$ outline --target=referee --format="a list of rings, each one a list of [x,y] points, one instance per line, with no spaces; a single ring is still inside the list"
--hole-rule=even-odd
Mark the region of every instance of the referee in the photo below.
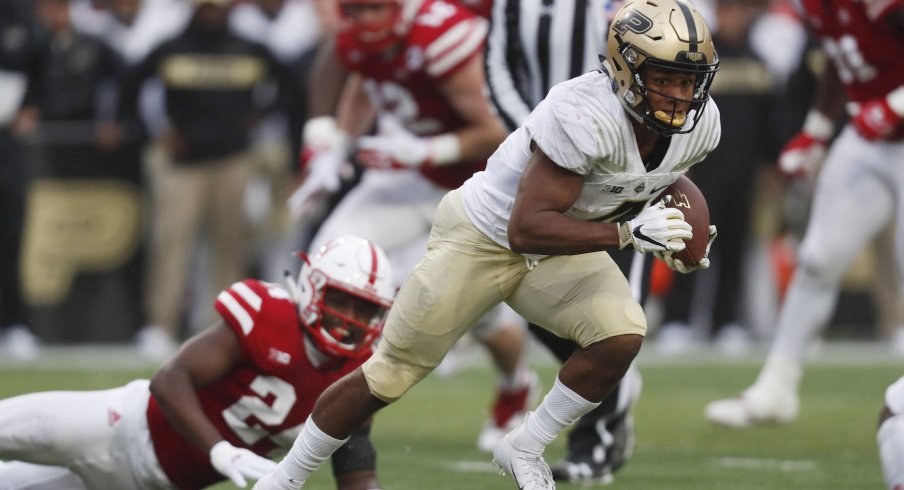
[[[621,5],[620,0],[499,0],[494,2],[485,58],[487,79],[491,100],[500,118],[510,132],[518,128],[554,85],[591,71],[600,69],[600,56],[605,50],[609,19]],[[555,480],[586,484],[607,484],[612,482],[614,473],[632,455],[634,444],[634,433],[630,410],[640,393],[641,379],[633,364],[620,383],[598,407],[580,419],[568,437],[568,452],[566,458],[550,467]],[[578,346],[574,342],[562,339],[531,323],[530,330],[563,363]],[[610,253],[627,276],[633,254],[619,251]]]
[[[600,67],[599,55],[604,52],[609,17],[620,5],[617,0],[500,0],[493,3],[491,30],[488,36],[485,60],[487,77],[492,101],[504,123],[511,132],[518,128],[531,111],[546,95],[552,86]]]

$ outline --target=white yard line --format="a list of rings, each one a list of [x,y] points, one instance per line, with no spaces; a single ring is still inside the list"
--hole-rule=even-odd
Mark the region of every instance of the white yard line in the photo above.
[[[442,463],[442,467],[465,473],[485,473],[496,474],[501,470],[491,462],[487,461],[451,461],[453,462]]]
[[[721,457],[712,459],[711,462],[716,466],[727,468],[763,470],[786,472],[805,472],[816,471],[818,467],[817,463],[812,460],[793,460],[740,457]]]

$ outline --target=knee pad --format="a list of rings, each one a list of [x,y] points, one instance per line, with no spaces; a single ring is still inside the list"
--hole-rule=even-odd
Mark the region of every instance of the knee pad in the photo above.
[[[370,431],[370,427],[364,427],[353,432],[346,443],[342,446],[332,455],[333,473],[336,476],[357,471],[376,470],[376,453],[369,437]]]

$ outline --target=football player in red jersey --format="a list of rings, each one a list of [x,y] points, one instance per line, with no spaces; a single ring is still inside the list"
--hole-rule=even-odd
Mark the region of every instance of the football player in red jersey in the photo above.
[[[717,424],[742,428],[768,423],[787,423],[796,419],[799,408],[798,391],[806,358],[833,311],[841,277],[857,254],[894,218],[896,225],[896,247],[899,270],[904,270],[904,102],[904,0],[803,0],[806,17],[831,62],[800,134],[788,143],[780,156],[779,163],[786,173],[807,173],[819,166],[828,152],[818,177],[810,221],[798,255],[798,264],[779,317],[776,333],[769,355],[755,383],[736,398],[714,401],[706,407],[706,417]],[[836,132],[833,124],[843,112],[842,88],[847,98],[850,121],[825,151]]]
[[[24,395],[0,401],[0,460],[0,488],[128,489],[199,489],[228,478],[241,488],[277,465],[267,457],[288,449],[308,417],[317,398],[332,383],[361,365],[370,355],[395,294],[391,269],[384,252],[368,240],[347,236],[328,242],[304,262],[297,281],[289,277],[288,288],[256,280],[240,281],[218,295],[215,307],[223,319],[187,341],[150,381],[138,380],[111,390],[87,392],[49,392]],[[369,440],[369,421],[332,459],[339,490],[379,489],[375,468],[375,452]]]
[[[313,118],[304,128],[309,160],[307,178],[291,200],[298,215],[303,215],[327,193],[339,188],[341,168],[352,154],[368,168],[359,184],[344,197],[313,239],[315,246],[333,237],[352,232],[380,244],[387,252],[400,280],[424,255],[434,212],[443,196],[485,166],[487,158],[507,134],[492,112],[484,93],[486,87],[482,51],[488,22],[452,0],[340,0],[342,24],[336,40],[336,56],[350,75],[337,115]],[[488,348],[501,374],[492,416],[477,441],[486,450],[518,423],[537,393],[536,375],[521,361],[527,335],[523,326],[501,319],[501,308],[482,318],[470,332]],[[378,120],[378,134],[362,135]]]

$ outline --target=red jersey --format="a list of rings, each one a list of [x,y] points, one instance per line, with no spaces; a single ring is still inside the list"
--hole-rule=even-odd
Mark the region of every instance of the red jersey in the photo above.
[[[247,448],[264,457],[277,448],[289,448],[312,410],[317,397],[330,385],[362,363],[366,357],[354,360],[336,359],[325,366],[314,367],[306,352],[304,337],[295,304],[288,291],[278,285],[253,280],[235,284],[218,295],[215,307],[227,324],[239,338],[243,362],[224,377],[197,391],[203,411],[225,439],[234,446]],[[167,421],[155,400],[152,396],[147,411],[148,427],[157,457],[168,478],[179,489],[201,489],[225,478],[209,464],[209,457],[181,436]]]
[[[904,33],[894,31],[884,17],[894,9],[904,6],[904,0],[801,0],[809,23],[821,41],[823,49],[834,65],[843,84],[849,101],[860,103],[883,97],[904,83]]]
[[[344,65],[361,75],[368,95],[378,112],[393,114],[409,132],[420,136],[431,136],[456,131],[466,126],[465,122],[456,112],[437,88],[443,79],[459,70],[468,62],[481,55],[487,31],[487,23],[457,3],[444,0],[424,0],[420,7],[404,40],[384,53],[367,54],[356,48],[355,41],[341,35],[337,38],[337,55]],[[485,160],[449,166],[421,168],[422,174],[436,184],[448,188],[457,188],[474,173],[485,168]]]

